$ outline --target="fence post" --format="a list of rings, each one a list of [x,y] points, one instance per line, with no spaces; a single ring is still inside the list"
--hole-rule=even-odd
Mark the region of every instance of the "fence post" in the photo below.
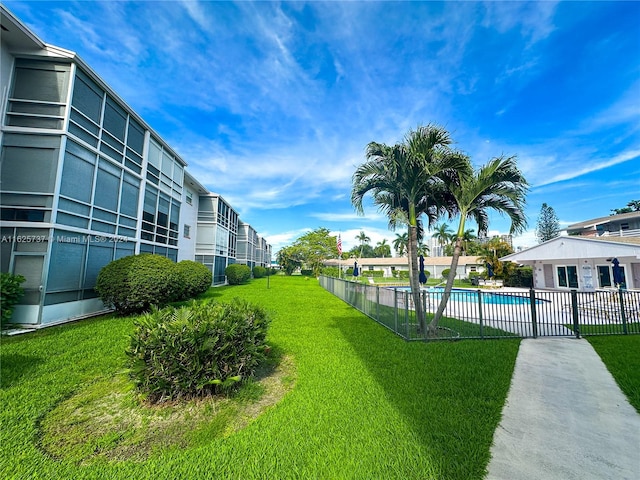
[[[571,299],[572,311],[573,323],[574,331],[576,335],[576,338],[580,339],[580,330],[579,326],[578,309],[577,292],[575,289],[571,291]]]
[[[537,338],[538,334],[537,323],[537,318],[536,303],[535,292],[532,287],[530,290],[530,299],[531,315],[533,338]]]
[[[628,334],[628,330],[627,321],[624,303],[624,299],[623,294],[624,292],[622,287],[619,287],[620,308],[621,312],[621,318],[623,326],[623,332],[624,334]]]
[[[483,321],[482,300],[482,291],[479,289],[477,290],[478,300],[479,323],[480,333],[480,337],[484,339],[483,332]]]
[[[409,292],[405,291],[404,294],[405,316],[406,334],[406,338],[408,341],[410,337],[409,322]]]
[[[398,327],[398,297],[398,289],[394,287],[394,315],[395,331],[398,335],[400,333]]]
[[[378,286],[376,286],[376,319],[379,323],[380,319],[380,299],[379,295],[380,291],[380,287]]]

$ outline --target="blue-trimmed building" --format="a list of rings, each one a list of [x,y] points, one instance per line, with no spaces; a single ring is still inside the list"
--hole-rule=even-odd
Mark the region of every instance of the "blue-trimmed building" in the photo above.
[[[225,284],[224,269],[231,263],[270,266],[270,246],[260,238],[262,249],[258,260],[254,245],[244,246],[245,236],[237,237],[240,222],[237,212],[220,196],[211,192],[185,171],[187,163],[84,62],[73,52],[44,43],[4,7],[0,5],[1,26],[0,89],[1,146],[0,182],[1,230],[0,259],[1,271],[24,275],[25,296],[15,310],[13,320],[26,325],[40,326],[62,322],[103,311],[104,307],[94,291],[96,278],[101,268],[112,260],[132,254],[156,253],[177,261],[187,259],[199,261],[212,269],[215,284]],[[238,251],[255,253],[240,260],[235,257]]]

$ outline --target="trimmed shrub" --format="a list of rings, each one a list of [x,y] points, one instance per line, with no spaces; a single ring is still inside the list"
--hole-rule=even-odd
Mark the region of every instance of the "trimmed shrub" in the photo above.
[[[225,274],[227,278],[227,282],[231,285],[238,285],[247,282],[251,277],[251,270],[248,265],[238,264],[232,264],[227,266],[225,270]]]
[[[262,278],[266,276],[267,274],[267,268],[260,266],[254,266],[252,272],[253,270],[253,277],[256,278]]]
[[[339,268],[337,267],[324,267],[321,269],[321,273],[326,276],[338,278],[339,276]]]
[[[183,300],[192,298],[206,291],[212,285],[212,273],[207,267],[200,263],[189,260],[184,260],[175,264],[177,278],[175,286],[174,300]]]
[[[301,269],[301,275],[304,276],[309,277],[313,276],[313,270],[311,269]]]
[[[532,267],[525,266],[517,268],[508,274],[504,281],[505,286],[513,287],[528,288],[533,288],[533,272]]]
[[[268,349],[265,342],[269,320],[264,310],[241,299],[235,299],[228,303],[211,303],[195,304],[177,309],[170,307],[163,310],[156,310],[137,319],[135,331],[131,334],[129,345],[126,351],[129,362],[129,375],[139,391],[147,395],[149,400],[153,402],[165,399],[173,399],[228,392],[253,374]]]
[[[24,293],[24,291],[21,285],[25,280],[24,276],[7,273],[0,273],[0,305],[1,317],[0,321],[2,326],[3,327],[10,322],[13,312],[14,306],[18,304],[20,299]]]
[[[149,311],[152,305],[162,306],[174,299],[178,279],[174,261],[159,255],[143,254],[124,257],[111,262],[101,269],[98,275],[95,289],[103,302],[108,306],[114,308],[119,314],[124,315]]]
[[[450,270],[449,268],[442,270],[441,276],[443,279],[447,279],[449,274]]]
[[[366,270],[362,272],[362,275],[366,277],[372,277],[381,278],[385,275],[383,270]]]

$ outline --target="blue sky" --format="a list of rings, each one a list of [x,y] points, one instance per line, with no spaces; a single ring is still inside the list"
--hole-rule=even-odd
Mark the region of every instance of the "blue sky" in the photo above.
[[[526,201],[529,231],[514,241],[516,246],[535,246],[534,229],[543,201],[553,207],[563,225],[605,215],[640,196],[640,2],[273,2],[141,1],[22,2],[9,0],[3,3],[46,42],[76,52],[185,159],[190,173],[211,190],[220,194],[274,246],[274,253],[305,232],[322,226],[341,234],[345,250],[357,244],[355,237],[361,229],[376,243],[386,237],[390,244],[395,235],[373,205],[365,206],[365,217],[357,216],[350,203],[351,175],[364,158],[364,147],[371,141],[394,144],[418,124],[436,123],[448,129],[456,143],[479,166],[498,154],[514,155],[532,187]],[[507,233],[509,225],[505,217],[491,216],[490,233]]]

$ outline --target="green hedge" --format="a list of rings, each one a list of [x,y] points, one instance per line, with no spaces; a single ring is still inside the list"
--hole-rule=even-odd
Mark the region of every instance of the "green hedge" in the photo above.
[[[384,271],[382,270],[364,270],[362,273],[363,276],[368,277],[382,278],[384,275]]]
[[[113,307],[119,314],[126,315],[148,311],[152,305],[163,306],[177,297],[176,290],[180,280],[180,276],[173,261],[160,255],[143,254],[124,257],[109,263],[99,272],[95,289],[106,306]]]
[[[153,402],[160,400],[199,396],[227,392],[252,375],[259,364],[264,358],[268,348],[265,342],[269,320],[264,310],[241,299],[235,299],[228,303],[211,303],[195,304],[177,309],[170,307],[163,310],[156,310],[137,319],[135,331],[131,334],[129,345],[126,351],[129,362],[129,374],[137,389],[144,394]]]
[[[311,277],[313,276],[313,270],[309,269],[301,269],[301,274],[302,276]]]
[[[25,280],[24,276],[7,273],[0,273],[0,304],[1,318],[0,320],[2,327],[9,323],[11,319],[15,305],[18,304],[20,299],[24,293],[24,291],[21,285]]]
[[[252,270],[254,279],[255,278],[262,278],[266,276],[267,274],[267,268],[266,268],[262,266],[254,266]]]
[[[242,264],[230,264],[225,270],[225,274],[227,278],[227,282],[231,285],[238,285],[247,282],[251,277],[251,270],[249,266]]]
[[[504,283],[505,286],[513,287],[528,288],[533,288],[533,272],[532,267],[518,267],[505,278]]]
[[[177,276],[177,283],[174,285],[175,291],[173,296],[175,300],[184,300],[196,297],[198,295],[207,291],[212,284],[212,273],[205,265],[191,260],[184,260],[175,264]]]

